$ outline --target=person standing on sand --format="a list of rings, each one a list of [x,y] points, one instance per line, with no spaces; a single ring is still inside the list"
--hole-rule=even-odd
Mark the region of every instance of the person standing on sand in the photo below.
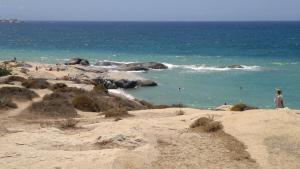
[[[284,108],[284,103],[282,93],[283,92],[279,89],[276,90],[276,95],[274,99],[275,104],[276,108]]]

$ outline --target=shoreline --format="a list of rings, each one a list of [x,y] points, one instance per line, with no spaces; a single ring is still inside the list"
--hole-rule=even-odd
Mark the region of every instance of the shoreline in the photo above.
[[[0,78],[0,145],[0,166],[6,169],[20,168],[45,169],[61,168],[108,169],[178,169],[187,168],[191,169],[208,168],[253,169],[263,169],[284,168],[296,169],[300,167],[300,159],[298,155],[300,151],[299,137],[300,127],[300,110],[280,109],[258,109],[246,110],[252,107],[246,107],[239,111],[234,111],[230,105],[223,105],[213,110],[185,108],[180,105],[174,106],[156,105],[132,98],[125,98],[118,93],[108,92],[115,89],[107,89],[86,79],[86,75],[91,77],[97,74],[108,74],[102,69],[86,71],[88,67],[68,65],[56,65],[13,62],[6,65],[11,67],[13,75],[5,76]],[[209,131],[199,124],[200,118],[208,119],[207,124],[211,127]],[[126,71],[121,73],[116,78],[130,77]],[[73,79],[64,79],[65,75],[72,78],[71,73],[81,75]],[[48,80],[41,80],[45,75]],[[61,70],[55,71],[56,66]],[[190,127],[196,124],[201,126]],[[110,79],[115,74],[109,75]]]
[[[76,79],[80,83],[95,83],[93,82],[104,84],[106,88],[111,89],[115,89],[119,88],[124,89],[133,89],[147,87],[154,87],[159,85],[161,78],[156,81],[152,80],[151,77],[148,79],[143,76],[143,73],[169,70],[176,69],[182,70],[189,69],[197,71],[202,70],[215,72],[221,71],[255,71],[263,68],[256,66],[252,66],[254,70],[252,70],[251,66],[241,65],[233,65],[218,67],[213,67],[181,65],[175,65],[163,62],[162,63],[156,62],[130,62],[110,61],[106,60],[98,61],[92,64],[88,60],[80,58],[71,58],[63,62],[55,63],[44,63],[38,61],[34,62],[20,61],[18,69],[15,73],[19,74],[20,69],[24,69],[21,71],[28,71],[30,75],[25,77],[38,78],[46,78],[51,80],[58,79],[56,80]],[[206,109],[212,109],[221,104],[216,104],[211,106],[206,106],[205,110]],[[200,105],[195,106],[189,105],[190,107],[199,108],[204,108]],[[66,65],[69,61],[73,62],[72,65]],[[39,71],[35,71],[35,66],[39,67]],[[125,91],[127,95],[131,95],[130,98],[133,96]],[[84,62],[82,65],[80,62],[82,59]],[[170,104],[175,104],[176,102],[168,103]],[[50,68],[54,70],[49,71]],[[56,71],[57,68],[60,71]],[[121,90],[119,93],[123,93]]]

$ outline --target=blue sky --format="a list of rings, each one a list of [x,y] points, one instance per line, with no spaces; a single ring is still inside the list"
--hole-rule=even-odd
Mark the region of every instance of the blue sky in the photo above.
[[[24,20],[78,20],[101,21],[236,21],[281,20],[300,20],[300,0],[0,0],[0,18],[18,18]]]

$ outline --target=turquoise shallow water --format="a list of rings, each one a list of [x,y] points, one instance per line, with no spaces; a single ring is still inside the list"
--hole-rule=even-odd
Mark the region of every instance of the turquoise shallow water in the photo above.
[[[159,83],[159,87],[143,88],[126,91],[136,97],[160,104],[176,103],[180,102],[190,106],[206,108],[214,107],[225,102],[230,103],[244,102],[264,108],[273,107],[274,88],[279,88],[283,89],[286,105],[292,108],[300,108],[300,22],[203,22],[181,23],[177,22],[165,23],[160,22],[154,23],[119,22],[26,22],[14,25],[0,24],[0,60],[9,59],[13,57],[24,60],[50,63],[63,62],[68,58],[76,56],[86,58],[93,62],[100,60],[106,60],[132,62],[153,61],[166,63],[170,66],[170,70],[158,71],[152,71],[148,73],[141,73],[142,75],[155,80]],[[247,65],[245,69],[232,69],[220,68],[235,64]],[[182,92],[178,92],[179,87],[183,88]]]

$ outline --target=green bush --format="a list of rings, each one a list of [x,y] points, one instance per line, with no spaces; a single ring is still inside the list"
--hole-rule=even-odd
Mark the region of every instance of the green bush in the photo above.
[[[0,77],[4,76],[11,75],[11,70],[9,70],[6,68],[0,68]]]

